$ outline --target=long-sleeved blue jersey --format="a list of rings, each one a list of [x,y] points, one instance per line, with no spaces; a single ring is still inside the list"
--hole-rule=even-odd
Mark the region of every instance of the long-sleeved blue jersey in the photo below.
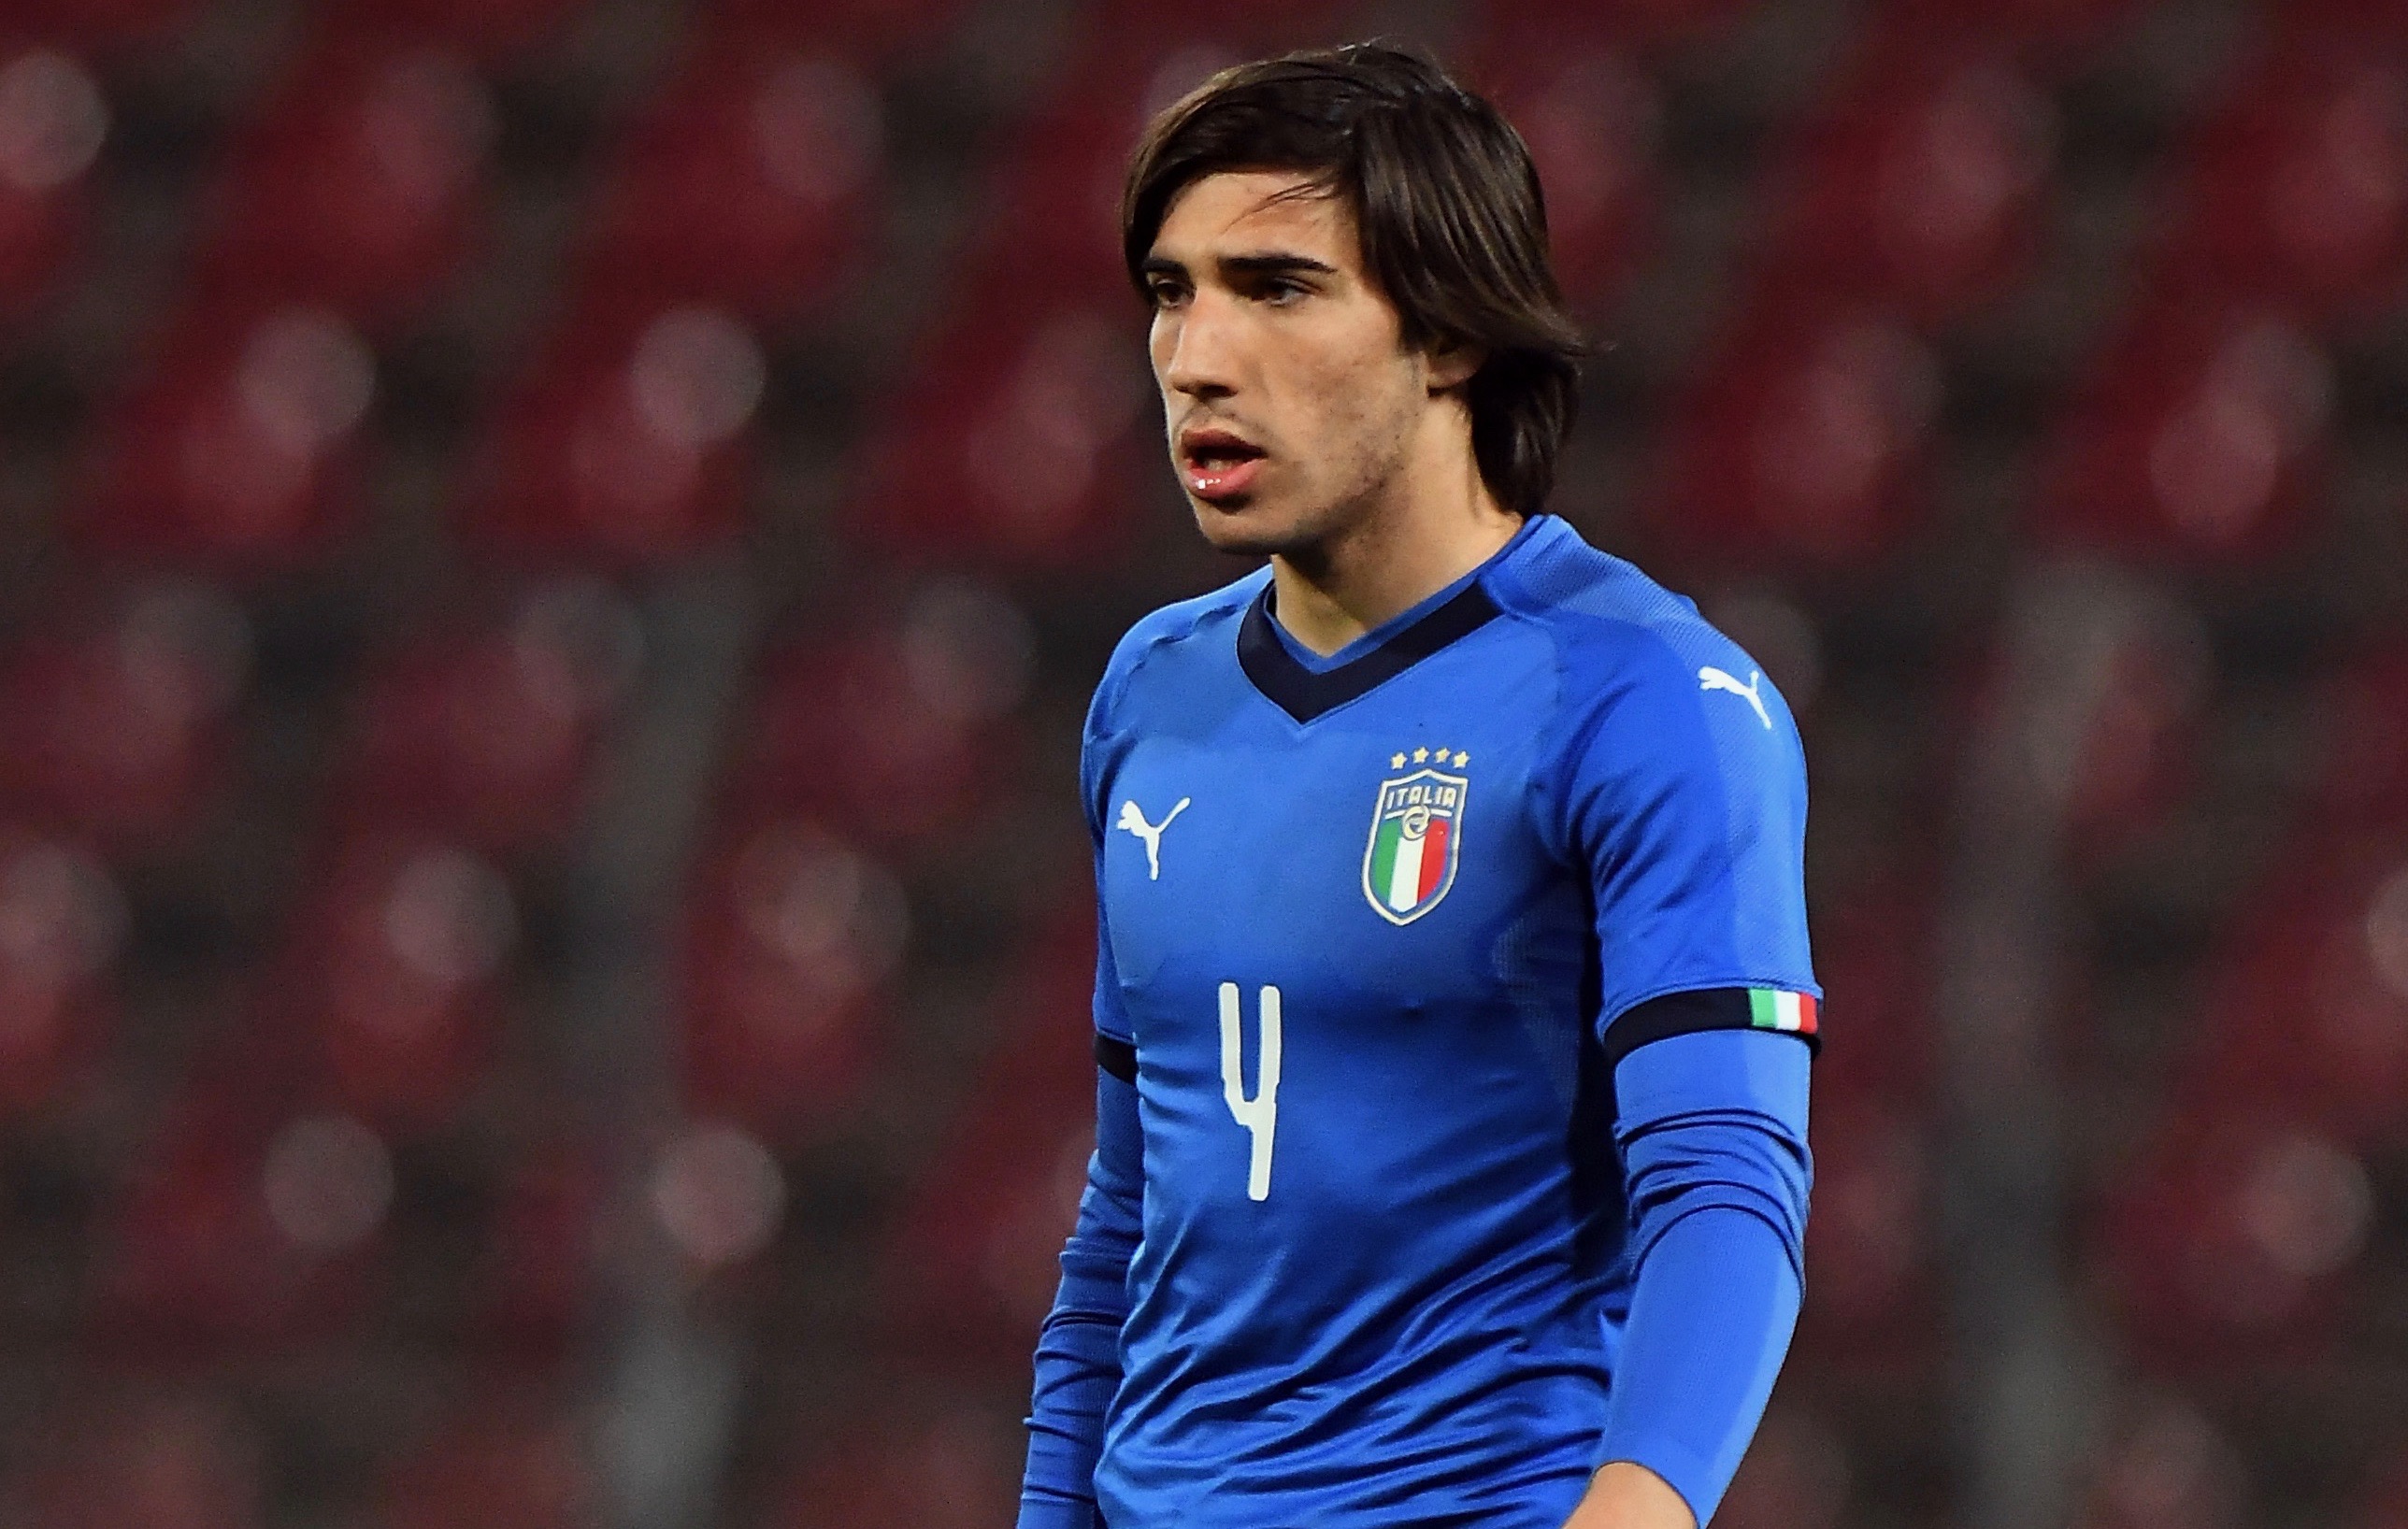
[[[1119,647],[1092,706],[1082,764],[1102,909],[1098,976],[1099,1150],[1039,1367],[1026,1524],[1091,1500],[1112,1527],[1453,1523],[1554,1529],[1603,1460],[1639,1459],[1708,1514],[1761,1407],[1795,1308],[1804,1197],[1805,1047],[1817,1032],[1802,896],[1803,763],[1791,717],[1755,665],[1681,599],[1541,516],[1480,570],[1327,660],[1302,650],[1277,625],[1268,572],[1148,618]],[[1697,1327],[1697,1279],[1721,1267],[1742,1348],[1684,1380],[1674,1334]],[[1701,1437],[1643,1409],[1644,1335],[1621,1354],[1635,1303],[1656,1308],[1663,1403],[1727,1413]]]

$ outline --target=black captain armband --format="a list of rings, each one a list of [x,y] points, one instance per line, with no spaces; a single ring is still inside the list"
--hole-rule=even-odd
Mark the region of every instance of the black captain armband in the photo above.
[[[1608,1066],[1615,1065],[1629,1052],[1650,1042],[1683,1034],[1723,1029],[1758,1030],[1794,1036],[1819,1054],[1819,1003],[1813,996],[1783,990],[1727,987],[1678,992],[1645,1000],[1620,1014],[1606,1030],[1603,1040]]]
[[[1133,1044],[1098,1032],[1095,1038],[1095,1057],[1100,1068],[1121,1081],[1134,1085],[1137,1079],[1137,1054]]]

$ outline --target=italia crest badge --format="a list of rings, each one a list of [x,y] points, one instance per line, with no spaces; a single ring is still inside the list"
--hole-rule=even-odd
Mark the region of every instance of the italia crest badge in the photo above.
[[[1459,769],[1469,761],[1467,753],[1420,749],[1392,756],[1392,768],[1427,762],[1428,765],[1381,782],[1364,862],[1363,889],[1374,911],[1397,926],[1412,922],[1436,907],[1449,892],[1458,865],[1462,818],[1468,792],[1468,778],[1435,767],[1451,764]]]

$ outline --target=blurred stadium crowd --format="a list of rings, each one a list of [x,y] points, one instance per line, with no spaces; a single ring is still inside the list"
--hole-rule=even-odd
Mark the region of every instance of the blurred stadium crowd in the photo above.
[[[1236,574],[1197,545],[1167,473],[1111,221],[1122,157],[1147,111],[1238,56],[1379,33],[1423,41],[1506,106],[1542,164],[1563,284],[1602,337],[1557,508],[1703,605],[1778,679],[1804,723],[1816,795],[1809,862],[1831,1039],[1819,1065],[1808,1315],[1724,1525],[2401,1529],[2408,1518],[2408,7],[2397,0],[7,0],[0,4],[0,1524],[93,1528],[997,1525],[1011,1512],[1029,1347],[1087,1150],[1091,896],[1073,771],[1084,693],[1128,620]]]

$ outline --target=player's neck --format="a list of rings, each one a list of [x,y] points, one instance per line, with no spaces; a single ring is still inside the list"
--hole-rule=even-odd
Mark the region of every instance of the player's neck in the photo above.
[[[1460,471],[1402,474],[1393,499],[1354,519],[1343,531],[1311,548],[1272,557],[1276,617],[1287,633],[1310,650],[1326,657],[1475,570],[1507,544],[1523,523],[1523,517],[1499,506],[1478,473],[1466,442]]]

